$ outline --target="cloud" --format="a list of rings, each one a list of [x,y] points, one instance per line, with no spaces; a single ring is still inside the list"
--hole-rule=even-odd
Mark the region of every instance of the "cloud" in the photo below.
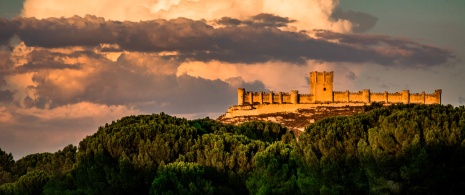
[[[230,85],[244,88],[248,91],[259,91],[261,90],[245,84],[247,83],[262,82],[267,90],[280,91],[299,90],[300,94],[309,94],[309,88],[308,73],[311,71],[334,71],[339,75],[350,75],[348,76],[337,76],[334,82],[335,90],[340,90],[353,89],[354,80],[349,78],[360,74],[360,66],[334,63],[324,63],[312,60],[308,60],[304,66],[278,61],[273,61],[262,63],[249,64],[233,63],[229,63],[217,61],[203,62],[199,61],[187,62],[181,64],[178,68],[177,75],[186,74],[195,77],[199,77],[213,80],[218,79],[228,82]],[[238,84],[233,84],[237,81],[242,81]]]
[[[12,91],[8,90],[0,90],[0,102],[3,102],[8,103],[12,101],[13,99],[13,95],[14,93]]]
[[[397,38],[384,35],[351,34],[345,34],[327,31],[316,31],[316,36],[329,41],[334,41],[342,45],[345,45],[352,48],[356,48],[360,51],[366,51],[366,53],[362,52],[358,53],[366,55],[371,52],[372,56],[365,56],[367,62],[372,62],[388,66],[390,65],[408,67],[408,66],[415,67],[429,67],[448,63],[449,62],[457,61],[456,57],[452,52],[448,50],[426,45],[403,38]],[[355,56],[353,57],[361,58],[356,52],[354,52]]]
[[[236,26],[243,25],[259,27],[285,27],[292,23],[296,22],[296,20],[289,19],[288,17],[282,17],[275,15],[266,13],[262,13],[257,15],[253,16],[248,19],[242,21],[238,19],[229,17],[223,17],[220,19],[214,21],[218,24],[228,26]]]
[[[16,25],[16,23],[3,18],[0,18],[0,45],[4,45],[8,44],[11,38],[14,35],[17,23]]]
[[[230,25],[223,27],[215,28],[204,21],[181,18],[169,20],[155,20],[140,22],[127,22],[109,21],[93,16],[65,18],[51,18],[40,20],[32,18],[20,18],[10,22],[19,24],[14,32],[29,46],[52,48],[79,46],[84,47],[99,47],[103,44],[117,45],[117,49],[139,52],[175,52],[177,57],[181,60],[188,60],[205,61],[216,60],[233,63],[253,63],[271,61],[283,61],[298,64],[305,64],[305,60],[319,60],[329,62],[374,63],[389,66],[399,66],[428,67],[444,64],[456,58],[450,51],[414,42],[410,40],[380,35],[354,34],[340,33],[324,30],[315,31],[315,39],[305,33],[282,30],[276,27],[291,23],[292,19],[268,14],[260,14],[245,20],[236,19],[236,24],[239,20],[241,25]],[[232,18],[222,19],[219,23],[231,23]]]
[[[66,105],[84,102],[90,102],[107,105],[124,105],[148,111],[178,113],[209,112],[223,112],[225,107],[233,103],[237,87],[224,80],[212,79],[180,74],[176,75],[179,65],[183,62],[174,57],[167,54],[131,52],[123,52],[115,62],[100,54],[90,50],[84,51],[77,50],[36,48],[31,49],[23,48],[23,50],[32,50],[23,55],[24,62],[8,70],[9,74],[4,79],[4,88],[1,92],[2,98],[25,108],[52,109]],[[241,82],[241,85],[249,86],[255,89],[265,90],[263,83],[258,81]],[[22,44],[16,47],[24,47]]]
[[[65,1],[55,0],[25,0],[22,17],[34,17],[39,19],[43,19],[51,17],[72,17],[76,15],[83,17],[88,14],[102,17],[108,20],[129,21],[138,22],[142,20],[171,19],[175,19],[180,17],[189,18],[195,20],[215,20],[224,17],[238,18],[242,20],[254,16],[264,13],[272,14],[290,18],[295,21],[292,26],[298,30],[327,29],[339,32],[350,32],[352,27],[351,22],[345,19],[334,20],[330,14],[339,6],[339,1],[335,0],[326,1],[316,0],[297,0],[284,2],[281,0],[251,0],[247,1],[235,0],[197,0],[193,1],[179,0],[135,0],[131,1],[119,0],[69,0]]]
[[[465,104],[465,97],[459,97],[458,100],[459,103],[461,104]]]
[[[332,13],[331,17],[335,19],[336,20],[341,20],[339,19],[351,21],[352,25],[353,25],[353,29],[352,31],[356,33],[360,33],[365,32],[369,30],[375,26],[378,20],[378,18],[369,14],[361,12],[349,10],[345,11],[340,8],[336,8]]]

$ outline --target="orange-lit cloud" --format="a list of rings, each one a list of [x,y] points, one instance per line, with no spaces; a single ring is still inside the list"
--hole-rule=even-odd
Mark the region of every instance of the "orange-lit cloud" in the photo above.
[[[425,45],[406,39],[392,37],[381,35],[373,35],[342,33],[324,30],[313,31],[313,37],[306,33],[288,31],[280,28],[295,22],[290,18],[267,14],[259,14],[243,20],[232,18],[221,18],[215,22],[225,26],[215,28],[204,21],[182,18],[167,20],[154,20],[142,22],[126,22],[108,21],[104,19],[88,15],[83,18],[77,16],[69,18],[51,18],[40,20],[29,18],[19,18],[8,22],[17,25],[3,25],[6,27],[15,26],[13,31],[26,45],[31,46],[50,48],[71,47],[93,48],[100,47],[103,52],[120,52],[124,51],[157,53],[172,52],[180,60],[189,60],[206,61],[215,60],[232,63],[256,63],[272,61],[281,61],[304,65],[306,60],[316,60],[328,62],[373,63],[389,66],[421,66],[428,67],[440,65],[456,58],[450,51],[440,48]],[[113,45],[114,47],[106,48],[101,45]],[[54,62],[47,66],[57,66]],[[401,52],[385,52],[387,51],[403,51]],[[2,28],[4,32],[10,30]]]
[[[295,19],[297,21],[293,25],[299,30],[326,29],[338,32],[350,32],[353,27],[352,21],[342,18],[335,20],[331,15],[340,2],[336,0],[296,0],[292,1],[274,0],[253,0],[249,1],[233,0],[143,0],[126,1],[104,0],[99,1],[89,0],[69,0],[65,1],[57,0],[25,0],[22,16],[27,17],[35,17],[41,19],[51,17],[71,17],[75,15],[84,16],[87,14],[99,16],[109,20],[130,21],[134,21],[158,19],[174,19],[179,17],[183,17],[198,20],[202,19],[213,20],[223,17],[231,17],[243,19],[262,13],[267,13]]]
[[[217,61],[204,62],[198,61],[187,62],[182,64],[178,67],[177,75],[187,74],[188,75],[210,79],[219,79],[230,83],[230,85],[237,87],[244,87],[233,82],[239,78],[246,82],[262,81],[267,89],[277,91],[282,91],[299,90],[299,92],[304,94],[309,93],[308,73],[311,71],[336,71],[340,76],[337,77],[335,81],[335,90],[354,89],[353,82],[355,76],[360,74],[361,70],[361,67],[352,65],[350,69],[341,64],[331,63],[324,63],[311,60],[307,60],[305,66],[297,65],[289,63],[276,61],[272,61],[264,63],[249,64],[233,63],[228,63]],[[249,91],[254,89],[245,89]]]

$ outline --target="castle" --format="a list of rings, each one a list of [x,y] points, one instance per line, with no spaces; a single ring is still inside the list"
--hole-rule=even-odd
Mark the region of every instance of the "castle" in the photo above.
[[[340,91],[333,91],[333,71],[329,72],[319,72],[315,71],[309,73],[310,79],[310,94],[299,94],[297,90],[293,90],[289,93],[285,93],[281,92],[275,93],[271,90],[269,93],[259,92],[246,92],[244,88],[238,88],[238,105],[271,104],[333,104],[337,103],[339,105],[342,103],[368,104],[373,102],[377,102],[387,104],[403,103],[406,104],[410,103],[419,104],[441,104],[441,96],[442,90],[435,90],[435,92],[431,94],[421,93],[410,93],[408,89],[401,92],[389,93],[387,91],[379,93],[372,93],[368,88],[358,92]]]
[[[276,92],[270,91],[269,93],[247,91],[243,88],[239,88],[237,92],[237,105],[230,107],[225,114],[219,117],[218,120],[227,123],[232,123],[236,124],[247,121],[252,120],[273,121],[301,131],[308,125],[328,116],[345,116],[364,111],[364,106],[376,102],[380,103],[385,106],[398,103],[409,104],[441,104],[441,96],[442,90],[435,90],[433,94],[419,93],[410,93],[408,89],[401,92],[390,93],[386,92],[376,93],[372,93],[368,88],[358,92],[340,91],[333,91],[333,72],[319,72],[315,71],[309,73],[310,83],[310,94],[299,94],[297,90],[293,90],[289,93]]]

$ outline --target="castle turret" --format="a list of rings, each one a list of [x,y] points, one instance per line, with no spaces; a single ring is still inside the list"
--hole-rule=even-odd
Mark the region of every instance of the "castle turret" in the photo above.
[[[409,90],[403,90],[402,93],[402,103],[405,104],[406,104],[410,103],[410,95]]]
[[[364,89],[362,92],[362,99],[364,103],[370,103],[370,90],[368,89]]]
[[[297,104],[299,103],[298,98],[298,91],[296,90],[291,90],[290,95],[290,100],[291,104]]]
[[[238,91],[238,105],[244,105],[244,99],[245,89],[243,88],[238,88],[237,93]]]
[[[270,97],[269,95],[270,99],[269,100],[270,104],[273,104],[274,102],[273,103],[274,95],[273,91],[270,91]]]
[[[442,104],[442,98],[441,100],[442,90],[441,89],[437,89],[436,91],[435,89],[435,93],[437,100],[438,98],[438,104]]]
[[[247,102],[251,105],[252,105],[254,100],[253,99],[253,91],[249,91],[251,92],[247,92],[247,100],[250,102]]]
[[[388,96],[388,92],[386,90],[384,93],[384,102],[387,103],[389,102]]]

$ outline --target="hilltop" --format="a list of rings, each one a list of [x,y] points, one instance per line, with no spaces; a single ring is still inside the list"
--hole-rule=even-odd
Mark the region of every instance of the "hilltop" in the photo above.
[[[238,88],[237,93],[237,105],[232,106],[221,116],[217,120],[223,123],[230,124],[238,124],[249,121],[270,121],[278,123],[287,127],[293,130],[298,134],[304,130],[304,128],[318,120],[334,116],[348,116],[367,111],[367,108],[375,106],[375,107],[388,106],[398,104],[441,104],[442,89],[438,89],[430,94],[424,92],[418,93],[410,93],[409,89],[401,92],[371,92],[368,88],[358,92],[342,91],[333,91],[334,72],[323,72],[313,71],[309,73],[310,94],[299,94],[298,90],[293,90],[289,93],[272,91],[268,92],[259,92],[247,91],[243,88]]]
[[[300,134],[308,126],[320,120],[331,117],[340,116],[350,116],[359,113],[361,113],[373,107],[367,106],[344,106],[338,107],[318,106],[312,108],[302,109],[298,109],[294,111],[288,112],[281,112],[269,113],[254,115],[250,115],[227,117],[223,115],[218,118],[217,117],[217,121],[227,124],[233,124],[237,125],[245,122],[254,121],[268,121],[277,123],[295,131],[296,134]],[[372,104],[379,107],[383,105],[377,104]]]

